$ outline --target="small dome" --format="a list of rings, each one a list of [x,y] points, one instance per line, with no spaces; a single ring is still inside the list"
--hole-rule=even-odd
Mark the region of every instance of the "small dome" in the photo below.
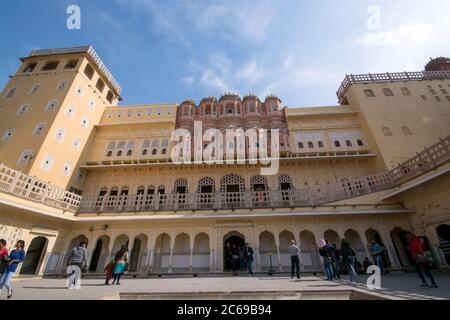
[[[194,105],[195,107],[195,101],[193,100],[183,100],[185,101],[181,102],[180,106],[190,105]]]
[[[439,58],[431,59],[430,57],[430,61],[425,67],[425,71],[450,71],[450,58],[444,57],[437,57]]]
[[[244,102],[248,100],[255,100],[260,101],[259,97],[257,95],[253,94],[248,94],[244,96],[243,100]]]
[[[201,100],[200,105],[204,104],[205,103],[213,103],[217,102],[217,99],[215,97],[211,97],[211,96],[209,97],[205,97]]]
[[[226,93],[220,97],[219,102],[225,100],[233,100],[240,101],[240,96],[238,94],[232,93]]]
[[[281,99],[277,96],[273,94],[269,94],[265,99],[265,102],[269,101],[276,100],[281,103]]]

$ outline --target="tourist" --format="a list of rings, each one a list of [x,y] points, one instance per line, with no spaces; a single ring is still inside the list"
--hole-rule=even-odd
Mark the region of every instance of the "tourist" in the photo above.
[[[112,284],[120,285],[120,279],[122,275],[125,271],[126,266],[128,263],[128,249],[126,246],[122,246],[122,247],[116,254],[114,260],[115,261],[114,266],[113,276],[114,278]]]
[[[320,242],[319,253],[320,255],[323,259],[325,275],[326,275],[326,280],[331,281],[333,280],[333,275],[331,267],[332,262],[327,249],[327,241],[321,238]]]
[[[336,279],[341,279],[340,275],[341,273],[341,256],[340,251],[337,247],[336,244],[331,244],[332,248],[333,265],[332,263],[334,274]]]
[[[375,240],[371,240],[370,249],[371,254],[375,262],[375,263],[380,269],[382,275],[386,275],[387,273],[384,268],[384,262],[383,264],[382,254],[384,254],[384,250],[383,249]]]
[[[356,282],[358,282],[358,278],[357,274],[355,270],[354,261],[353,259],[356,255],[355,251],[354,251],[349,242],[344,239],[342,239],[341,243],[340,252],[342,255],[342,262],[346,269],[348,270],[350,278],[350,281],[353,282],[353,278]]]
[[[11,299],[13,292],[11,285],[11,280],[15,273],[19,264],[24,261],[25,257],[25,250],[24,252],[25,242],[22,240],[18,240],[15,246],[15,249],[11,251],[10,255],[7,259],[8,265],[4,273],[0,277],[0,293],[4,286],[8,290],[7,299]]]
[[[372,265],[373,265],[371,261],[370,261],[368,257],[365,257],[363,261],[364,274],[365,273],[366,273],[368,268]]]
[[[0,275],[2,275],[7,271],[8,263],[8,250],[6,247],[7,243],[5,239],[0,239]]]
[[[290,255],[291,261],[291,279],[293,279],[295,272],[297,279],[300,279],[300,261],[299,257],[300,253],[300,247],[296,245],[295,240],[292,240],[290,245],[288,249]]]
[[[239,254],[240,264],[240,268],[241,270],[245,270],[245,255],[244,251],[245,251],[244,247],[239,247]]]
[[[70,266],[75,266],[79,268],[80,270],[80,275],[87,265],[87,257],[88,253],[86,247],[86,243],[85,241],[81,241],[77,246],[72,249],[68,257],[67,264],[70,268]],[[74,270],[69,276],[69,286],[71,286],[71,284],[75,285],[77,280],[76,277],[76,273]]]
[[[450,266],[450,241],[448,241],[442,238],[440,238],[439,247],[442,251],[444,255],[447,265]]]
[[[249,276],[253,276],[253,263],[254,257],[253,259],[254,251],[247,242],[245,245],[245,256],[246,266]]]
[[[233,244],[231,250],[231,255],[233,276],[237,276],[238,274],[238,270],[240,265],[239,250],[239,249],[236,244]]]
[[[409,248],[411,255],[415,262],[416,271],[422,281],[421,287],[425,287],[436,288],[438,287],[430,270],[431,266],[432,266],[433,262],[431,255],[426,249],[426,245],[424,239],[419,237],[409,236]],[[422,272],[423,270],[431,281],[431,285],[428,285],[427,281]]]
[[[365,272],[365,270],[363,266],[360,261],[356,258],[358,257],[354,257],[353,261],[353,265],[357,274],[364,274]]]
[[[113,278],[114,272],[114,270],[115,260],[113,259],[112,258],[105,268],[104,271],[106,277],[105,281],[105,285],[110,285],[109,281]]]

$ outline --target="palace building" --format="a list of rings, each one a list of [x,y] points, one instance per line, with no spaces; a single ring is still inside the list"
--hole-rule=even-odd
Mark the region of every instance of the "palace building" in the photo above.
[[[2,92],[0,99],[0,238],[6,239],[10,248],[18,238],[27,241],[27,257],[18,273],[45,275],[64,273],[67,253],[82,239],[88,242],[90,273],[100,273],[123,244],[130,248],[130,272],[140,276],[169,273],[218,273],[228,269],[225,253],[227,244],[249,243],[255,250],[255,269],[282,271],[291,267],[287,247],[293,239],[301,244],[304,271],[321,271],[321,262],[317,250],[319,240],[324,238],[338,245],[344,237],[356,250],[360,261],[370,255],[366,244],[373,238],[385,247],[385,264],[394,269],[408,268],[413,262],[406,248],[406,238],[409,233],[425,237],[438,263],[445,266],[445,258],[438,246],[441,237],[450,240],[450,59],[438,58],[430,61],[424,71],[354,75],[346,75],[337,92],[339,105],[307,108],[284,106],[279,96],[271,95],[263,100],[254,95],[240,96],[229,92],[220,98],[207,97],[198,102],[188,100],[178,103],[119,106],[122,89],[91,46],[31,51],[29,56],[20,59],[21,64]],[[225,135],[226,129],[278,129],[279,168],[276,174],[262,175],[261,169],[265,164],[251,161],[252,145],[246,139],[229,143],[216,140],[218,148],[245,150],[245,158],[238,161],[195,162],[175,163],[171,156],[176,143],[171,135],[177,128],[193,133],[196,121],[201,121],[203,133],[215,128]],[[210,145],[196,145],[192,140],[192,159],[196,149],[209,149]],[[273,146],[274,137],[268,135],[267,145]]]

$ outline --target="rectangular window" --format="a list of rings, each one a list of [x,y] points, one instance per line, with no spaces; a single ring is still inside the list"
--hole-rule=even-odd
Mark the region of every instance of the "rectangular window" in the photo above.
[[[46,112],[51,112],[55,110],[57,106],[58,102],[58,100],[50,100],[45,109]]]
[[[59,62],[60,61],[50,61],[46,63],[42,69],[42,71],[49,71],[56,70],[57,66],[58,68]]]
[[[66,88],[68,81],[66,80],[61,80],[58,85],[57,88],[57,90],[64,90]]]
[[[14,93],[16,92],[16,88],[10,88],[7,93],[6,96],[6,98],[10,98],[13,97]]]
[[[84,70],[85,75],[86,75],[91,81],[95,72],[93,68],[90,64],[87,64]]]
[[[29,107],[29,105],[23,105],[21,106],[20,106],[18,110],[16,115],[19,116],[23,116],[25,114]]]
[[[383,127],[382,130],[384,135],[387,136],[393,136],[392,131],[391,132],[390,128],[386,127]]]
[[[113,93],[110,91],[108,91],[106,98],[106,100],[110,103],[112,103],[113,99]]]
[[[421,95],[422,100],[427,100],[427,99],[426,95]]]
[[[383,88],[383,92],[385,96],[389,97],[394,96],[394,95],[393,91],[389,88]]]
[[[99,78],[96,84],[96,88],[101,92],[103,92],[105,85],[105,84],[103,80]]]
[[[368,97],[375,97],[374,91],[371,89],[365,89],[364,92],[365,96]]]
[[[31,95],[32,95],[38,92],[38,91],[40,87],[40,85],[38,84],[34,84],[36,85],[33,85],[29,93]]]
[[[403,131],[404,135],[412,135],[412,133],[409,127],[405,126],[402,127],[402,133]]]
[[[77,65],[79,60],[77,59],[72,59],[68,61],[65,66],[64,69],[75,69]]]
[[[46,124],[44,123],[38,123],[33,131],[33,135],[41,135],[44,131],[46,127]]]
[[[412,95],[411,94],[408,88],[406,87],[402,87],[401,90],[403,94],[403,95],[408,96]]]
[[[51,155],[50,154],[46,154],[41,164],[41,168],[46,171],[50,171],[53,165],[54,161],[54,157]]]
[[[434,97],[437,102],[441,102],[441,98],[438,96],[434,96]]]
[[[57,142],[62,143],[64,139],[66,133],[65,129],[61,128],[59,128],[56,132],[54,137],[56,141],[59,141]]]
[[[30,73],[33,72],[37,64],[36,62],[31,62],[33,63],[28,63],[24,68],[22,72],[26,73]]]

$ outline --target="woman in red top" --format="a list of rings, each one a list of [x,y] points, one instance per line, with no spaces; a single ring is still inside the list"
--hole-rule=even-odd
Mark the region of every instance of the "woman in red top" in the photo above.
[[[8,264],[6,260],[6,259],[8,256],[8,251],[6,247],[7,243],[5,239],[0,239],[0,275],[2,274],[6,271]]]
[[[437,285],[430,271],[430,266],[431,268],[432,262],[426,256],[426,245],[424,239],[419,237],[412,237],[409,241],[409,249],[413,259],[415,260],[416,271],[421,279],[422,283],[421,287],[437,288]],[[432,285],[428,285],[427,281],[422,272],[422,269],[430,279]]]

